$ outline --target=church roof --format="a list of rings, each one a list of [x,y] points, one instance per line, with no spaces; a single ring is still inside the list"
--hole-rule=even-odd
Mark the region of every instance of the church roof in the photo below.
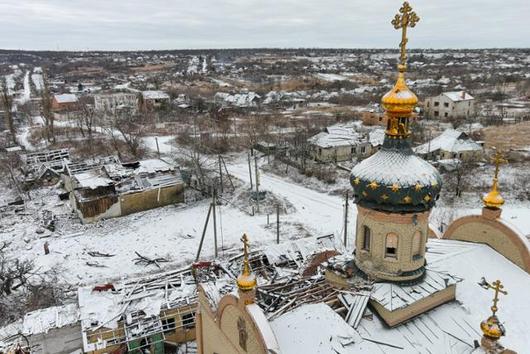
[[[502,279],[509,294],[501,299],[501,305],[498,312],[500,320],[505,322],[507,333],[501,340],[501,344],[517,352],[527,352],[530,348],[526,340],[526,331],[530,324],[530,319],[525,311],[520,310],[527,305],[527,294],[530,290],[530,276],[487,245],[449,240],[428,240],[426,256],[430,273],[435,276],[440,275],[439,281],[448,275],[459,281],[456,292],[456,300],[422,314],[405,323],[392,328],[387,327],[380,318],[372,314],[369,308],[365,310],[364,314],[357,328],[350,327],[343,318],[324,303],[302,305],[282,315],[270,322],[282,354],[307,352],[316,353],[342,354],[363,352],[400,353],[418,352],[423,353],[471,353],[475,350],[473,341],[481,339],[480,321],[488,316],[491,303],[491,295],[477,284],[483,276],[493,279]],[[393,298],[399,306],[399,299],[421,296],[422,290],[415,287],[391,285],[387,284],[375,289],[371,296]]]

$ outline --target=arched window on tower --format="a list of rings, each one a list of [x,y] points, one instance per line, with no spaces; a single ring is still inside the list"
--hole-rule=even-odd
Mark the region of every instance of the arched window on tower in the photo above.
[[[394,233],[390,233],[386,235],[385,246],[385,257],[392,258],[397,258],[398,239],[398,235]]]
[[[416,259],[422,256],[422,232],[420,231],[416,231],[413,236],[412,245],[412,255],[413,259]]]
[[[371,230],[368,226],[364,225],[363,224],[362,243],[362,250],[370,251],[371,239]]]

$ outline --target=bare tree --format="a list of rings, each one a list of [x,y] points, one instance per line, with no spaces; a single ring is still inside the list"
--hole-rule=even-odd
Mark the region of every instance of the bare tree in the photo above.
[[[94,106],[89,101],[87,97],[81,97],[78,102],[78,107],[76,117],[77,126],[78,126],[83,137],[85,137],[85,131],[88,138],[89,145],[93,140],[93,133],[96,114]]]
[[[16,135],[16,129],[14,124],[13,111],[13,97],[8,87],[6,78],[4,76],[1,86],[0,90],[1,100],[2,106],[4,110],[5,118],[7,122],[8,128],[10,132],[12,143],[16,145],[17,144]]]
[[[119,140],[123,141],[134,158],[140,157],[141,152],[142,140],[145,128],[141,120],[141,114],[130,115],[126,112],[122,111],[113,111],[108,116],[109,122],[105,128],[107,134],[111,137],[113,145],[119,154]]]
[[[52,111],[52,99],[51,94],[49,90],[48,78],[45,72],[43,72],[43,86],[41,92],[41,115],[44,121],[45,125],[45,130],[46,138],[49,143],[55,143],[56,141],[54,127],[54,114]]]
[[[59,274],[57,269],[51,269],[44,272],[35,268],[34,263],[30,260],[24,260],[13,257],[9,257],[6,252],[10,244],[4,242],[0,244],[0,314],[0,326],[5,325],[18,319],[26,312],[51,306],[59,305],[65,300],[65,291],[59,283]]]

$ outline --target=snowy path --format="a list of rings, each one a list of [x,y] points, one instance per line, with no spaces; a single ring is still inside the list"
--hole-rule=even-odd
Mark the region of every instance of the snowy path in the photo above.
[[[26,71],[26,73],[24,77],[23,84],[24,92],[19,101],[20,104],[23,104],[29,101],[31,97],[30,77],[30,71]]]
[[[304,187],[268,173],[260,172],[260,186],[261,190],[267,190],[272,192],[289,200],[296,208],[297,212],[288,216],[293,221],[297,221],[309,227],[317,234],[328,234],[330,233],[341,234],[343,229],[343,205],[344,201],[339,197],[326,194]],[[228,165],[229,173],[249,184],[248,165],[243,163]],[[352,207],[349,217],[349,230],[352,231],[353,220],[356,218],[356,208]]]

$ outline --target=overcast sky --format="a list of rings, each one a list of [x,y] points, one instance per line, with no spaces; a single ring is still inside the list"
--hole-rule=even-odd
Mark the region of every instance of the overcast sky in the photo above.
[[[396,47],[400,40],[399,35],[389,23],[401,4],[399,0],[137,0],[0,0],[0,48],[19,49],[83,50],[88,49],[115,50],[143,49],[226,48],[259,47],[323,47],[366,48]],[[411,5],[422,19],[410,35],[410,47],[437,48],[530,47],[530,0],[410,0]]]

